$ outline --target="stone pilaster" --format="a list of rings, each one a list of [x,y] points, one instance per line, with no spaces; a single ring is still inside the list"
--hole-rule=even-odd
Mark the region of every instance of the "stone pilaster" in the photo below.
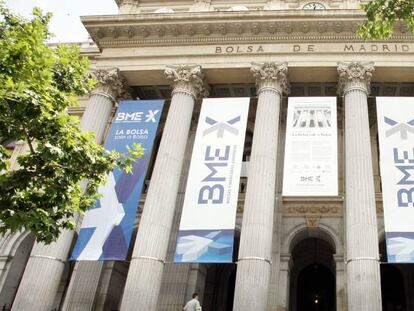
[[[363,310],[378,311],[382,310],[381,301],[380,270],[378,240],[377,221],[371,150],[370,145],[370,136],[367,101],[370,86],[370,82],[374,68],[372,63],[339,63],[338,67],[339,81],[339,90],[344,95],[345,118],[345,174],[346,202],[346,262],[348,310],[352,311]]]
[[[279,272],[278,285],[279,292],[277,294],[277,304],[272,306],[271,310],[284,311],[289,310],[289,300],[290,292],[289,294],[290,286],[290,265],[291,259],[290,254],[280,254]]]
[[[233,309],[239,311],[265,311],[267,307],[267,302],[271,265],[272,242],[276,193],[276,172],[279,120],[279,115],[282,92],[286,92],[288,88],[286,63],[265,63],[263,64],[254,64],[251,71],[256,80],[258,96],[258,101],[247,185],[241,235],[236,282],[234,305]]]
[[[345,279],[344,256],[342,255],[334,255],[335,264],[336,276],[336,311],[347,311],[346,293],[345,286]]]
[[[65,263],[68,256],[74,235],[74,231],[63,231],[57,241],[49,245],[45,245],[41,243],[35,243],[33,248],[15,298],[12,310],[17,311],[51,311],[62,275]],[[117,69],[108,69],[110,70],[99,69],[93,73],[98,82],[96,89],[92,92],[90,99],[81,121],[81,126],[84,131],[94,131],[96,142],[101,143],[103,139],[104,133],[116,100],[121,93],[121,89],[124,84]]]
[[[137,310],[156,310],[162,279],[170,234],[174,215],[178,189],[195,100],[197,96],[203,94],[203,74],[200,66],[183,66],[168,67],[165,72],[166,78],[172,81],[173,86],[172,99],[149,188],[132,256],[128,275],[121,307],[122,311]]]

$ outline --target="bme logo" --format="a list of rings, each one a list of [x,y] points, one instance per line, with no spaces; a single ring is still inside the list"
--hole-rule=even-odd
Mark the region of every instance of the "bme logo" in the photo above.
[[[205,136],[213,132],[217,131],[217,137],[219,138],[223,138],[225,130],[226,131],[235,135],[238,135],[239,131],[234,127],[232,126],[241,120],[241,116],[237,116],[237,117],[231,119],[225,122],[219,122],[209,117],[206,117],[205,122],[210,125],[211,125],[211,127],[203,131],[203,136]]]
[[[386,117],[384,117],[384,122],[389,125],[393,127],[385,132],[387,138],[393,135],[394,134],[399,133],[402,140],[406,140],[408,137],[408,133],[410,133],[414,134],[414,127],[413,129],[414,123],[414,119],[406,123],[398,122],[390,118]]]
[[[151,122],[156,123],[156,116],[159,112],[159,110],[148,110],[144,117],[144,112],[135,112],[131,113],[121,112],[117,113],[116,117],[115,122],[138,122],[136,123],[143,122]],[[145,120],[142,119],[145,118]]]

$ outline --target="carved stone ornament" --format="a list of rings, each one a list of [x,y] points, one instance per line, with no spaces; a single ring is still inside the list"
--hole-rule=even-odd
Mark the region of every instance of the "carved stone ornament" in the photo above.
[[[139,2],[139,0],[115,0],[118,6],[129,5],[134,5],[138,6]]]
[[[131,98],[129,91],[127,86],[126,79],[122,76],[117,68],[100,68],[95,70],[91,73],[93,77],[97,82],[94,91],[91,93],[103,93],[110,97],[115,102],[119,99],[127,99]]]
[[[344,63],[340,62],[337,69],[339,77],[338,88],[338,94],[345,94],[351,90],[358,89],[368,94],[370,91],[370,85],[372,74],[375,70],[373,62],[363,63],[358,62]]]
[[[282,93],[289,94],[289,84],[287,78],[288,67],[286,62],[281,63],[271,62],[267,62],[263,63],[253,63],[251,68],[251,72],[256,80],[257,92],[258,93],[265,89],[274,89],[282,95]]]
[[[211,0],[194,0],[194,3],[190,9],[190,11],[194,12],[195,11],[208,11],[210,10]]]
[[[195,98],[199,96],[207,96],[206,91],[204,87],[204,75],[201,66],[197,65],[179,65],[177,66],[168,66],[165,71],[164,74],[167,79],[171,81],[173,89],[172,94],[179,92],[183,92],[189,94]]]
[[[289,217],[301,217],[304,215],[319,215],[323,217],[342,217],[342,209],[340,204],[325,204],[321,205],[315,204],[316,205],[308,204],[298,204],[300,205],[294,204],[296,205],[288,205],[283,207],[283,215]]]
[[[122,14],[135,14],[140,12],[139,7],[139,0],[116,0],[117,3],[119,7],[119,13]]]
[[[319,226],[320,217],[316,216],[306,216],[306,223],[308,228],[318,228]]]

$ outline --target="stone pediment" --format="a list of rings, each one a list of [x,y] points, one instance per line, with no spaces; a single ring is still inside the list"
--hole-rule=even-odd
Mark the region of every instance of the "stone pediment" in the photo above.
[[[82,21],[91,36],[99,48],[130,46],[178,45],[203,44],[246,43],[297,42],[320,42],[333,41],[364,42],[355,36],[355,32],[359,23],[363,20],[364,14],[359,10],[328,10],[321,12],[297,10],[287,11],[220,12],[157,14],[116,15],[106,16],[92,16],[82,17]],[[412,36],[407,30],[405,25],[398,23],[392,42],[405,42],[414,41]]]

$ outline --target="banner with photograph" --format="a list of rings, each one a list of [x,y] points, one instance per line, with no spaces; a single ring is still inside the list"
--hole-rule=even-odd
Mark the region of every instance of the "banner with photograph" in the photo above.
[[[336,97],[289,97],[287,119],[283,184],[283,196],[334,196],[338,194],[337,124],[337,118]]]
[[[154,140],[164,104],[164,100],[144,100],[134,101],[121,101],[110,128],[105,145],[106,150],[114,150],[121,153],[127,153],[127,147],[135,143],[141,144],[144,149],[144,155],[133,163],[133,174],[115,169],[108,177],[107,183],[98,190],[102,197],[96,203],[94,207],[88,210],[84,216],[78,238],[70,259],[75,260],[125,260],[127,255],[140,197],[150,159]]]
[[[414,257],[414,146],[414,98],[410,97],[377,97],[377,107],[378,129],[380,156],[380,164],[382,187],[384,219],[385,227],[388,262],[397,263],[414,263]]]
[[[232,262],[235,224],[241,167],[250,98],[217,98],[203,100],[190,166],[174,261],[179,262],[209,263],[224,262]]]

